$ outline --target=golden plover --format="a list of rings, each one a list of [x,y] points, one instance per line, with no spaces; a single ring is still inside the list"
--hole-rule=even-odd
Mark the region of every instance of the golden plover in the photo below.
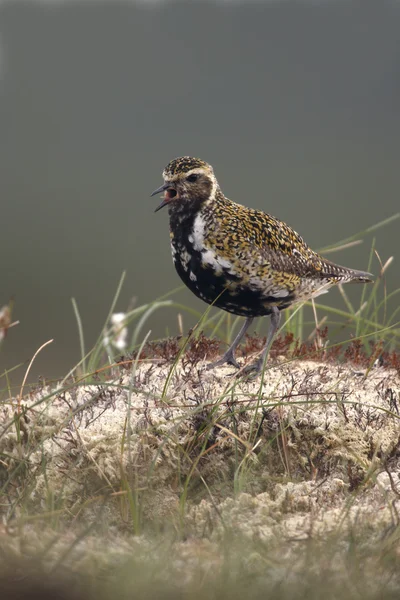
[[[151,194],[164,193],[164,197],[156,211],[167,205],[169,212],[172,255],[176,270],[183,281],[194,294],[203,300],[233,314],[245,317],[245,322],[231,345],[221,359],[210,365],[211,367],[227,363],[239,367],[235,357],[235,351],[255,317],[270,315],[271,322],[263,355],[248,369],[259,373],[279,326],[281,310],[318,296],[335,284],[352,282],[371,283],[370,273],[339,266],[325,259],[309,248],[300,235],[283,222],[261,211],[245,207],[226,198],[220,188],[211,166],[202,160],[190,157],[181,157],[171,161],[163,171],[164,184]]]

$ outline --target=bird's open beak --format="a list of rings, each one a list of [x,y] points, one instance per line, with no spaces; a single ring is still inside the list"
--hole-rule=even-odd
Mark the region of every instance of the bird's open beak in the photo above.
[[[155,190],[151,195],[151,197],[152,197],[160,193],[165,192],[172,187],[170,183],[164,183],[164,184]],[[168,204],[173,198],[174,197],[171,197],[166,193],[164,198],[160,205],[155,209],[155,212],[159,211],[162,208]]]
[[[164,183],[163,185],[158,188],[154,191],[152,193],[150,197],[152,197],[158,194],[163,192],[168,188],[168,184]]]

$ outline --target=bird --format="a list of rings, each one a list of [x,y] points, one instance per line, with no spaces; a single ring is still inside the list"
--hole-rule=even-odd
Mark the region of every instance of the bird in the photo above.
[[[373,277],[370,273],[341,266],[325,259],[307,245],[301,236],[288,225],[269,214],[237,203],[227,198],[221,190],[212,166],[201,159],[185,156],[171,160],[162,173],[164,183],[150,195],[164,194],[162,201],[155,211],[168,207],[172,257],[177,273],[188,288],[202,300],[235,315],[245,317],[244,323],[230,346],[220,359],[208,365],[209,369],[227,363],[240,369],[236,356],[237,348],[256,317],[270,316],[270,325],[265,345],[259,358],[243,370],[255,376],[261,372],[280,324],[282,310],[325,293],[334,285],[353,282],[370,283]]]

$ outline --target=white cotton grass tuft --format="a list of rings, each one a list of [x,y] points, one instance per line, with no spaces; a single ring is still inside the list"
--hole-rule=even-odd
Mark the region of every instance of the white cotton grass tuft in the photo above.
[[[6,336],[9,329],[19,324],[19,321],[12,322],[12,300],[9,305],[4,305],[0,310],[0,344]]]
[[[127,346],[128,329],[126,325],[126,313],[121,312],[119,313],[112,313],[110,320],[111,326],[105,335],[103,339],[103,343],[106,348],[110,348],[112,346],[120,351],[126,350]]]

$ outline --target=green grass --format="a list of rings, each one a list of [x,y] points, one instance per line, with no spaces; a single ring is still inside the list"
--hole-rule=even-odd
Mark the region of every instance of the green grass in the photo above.
[[[88,351],[77,301],[72,301],[79,337],[80,359],[61,381],[33,389],[26,382],[32,360],[21,376],[21,385],[14,391],[9,382],[10,370],[0,375],[3,416],[0,426],[0,510],[3,525],[0,529],[0,588],[18,597],[36,586],[39,595],[53,597],[59,587],[66,597],[211,598],[341,598],[386,599],[398,597],[400,590],[399,564],[400,518],[397,505],[400,493],[393,475],[397,468],[400,397],[394,386],[383,389],[378,401],[366,404],[342,391],[369,384],[377,351],[396,354],[400,347],[400,308],[389,314],[388,304],[400,290],[387,291],[384,277],[392,262],[382,262],[372,241],[368,269],[377,274],[373,284],[361,287],[358,307],[341,288],[342,308],[332,308],[328,302],[303,305],[286,312],[280,336],[288,341],[278,367],[275,358],[265,363],[263,377],[251,386],[241,376],[223,379],[213,388],[214,373],[202,381],[197,374],[197,361],[216,349],[202,335],[230,344],[241,320],[208,306],[202,314],[173,300],[180,288],[154,301],[127,311],[121,325],[112,322],[126,274],[121,277],[96,343]],[[325,363],[334,356],[342,361],[346,348],[360,374],[350,378],[347,370],[323,384],[297,372],[299,349],[308,357]],[[196,326],[178,339],[150,341],[152,316],[159,310],[188,315],[197,320]],[[163,378],[155,385],[155,368],[146,375],[140,354],[162,347],[169,356],[160,360]],[[308,525],[292,531],[278,528],[301,512],[301,506],[321,493],[320,502],[310,511]],[[107,433],[106,420],[112,418],[122,393],[125,407],[117,440]],[[320,511],[337,503],[339,513],[336,525],[327,531],[321,529]],[[340,243],[341,247],[354,243],[394,219],[390,219]],[[122,352],[113,345],[126,326],[125,361],[116,362]],[[363,498],[373,498],[381,490],[380,506],[370,514]],[[343,488],[324,488],[330,477],[343,480]],[[325,423],[314,422],[317,410],[327,411]],[[382,489],[381,476],[387,474],[392,488]],[[340,420],[331,432],[329,422],[339,414]],[[104,419],[104,429],[89,429]],[[380,438],[388,423],[389,436]],[[257,338],[247,341],[256,348]],[[328,326],[328,336],[319,331]]]

